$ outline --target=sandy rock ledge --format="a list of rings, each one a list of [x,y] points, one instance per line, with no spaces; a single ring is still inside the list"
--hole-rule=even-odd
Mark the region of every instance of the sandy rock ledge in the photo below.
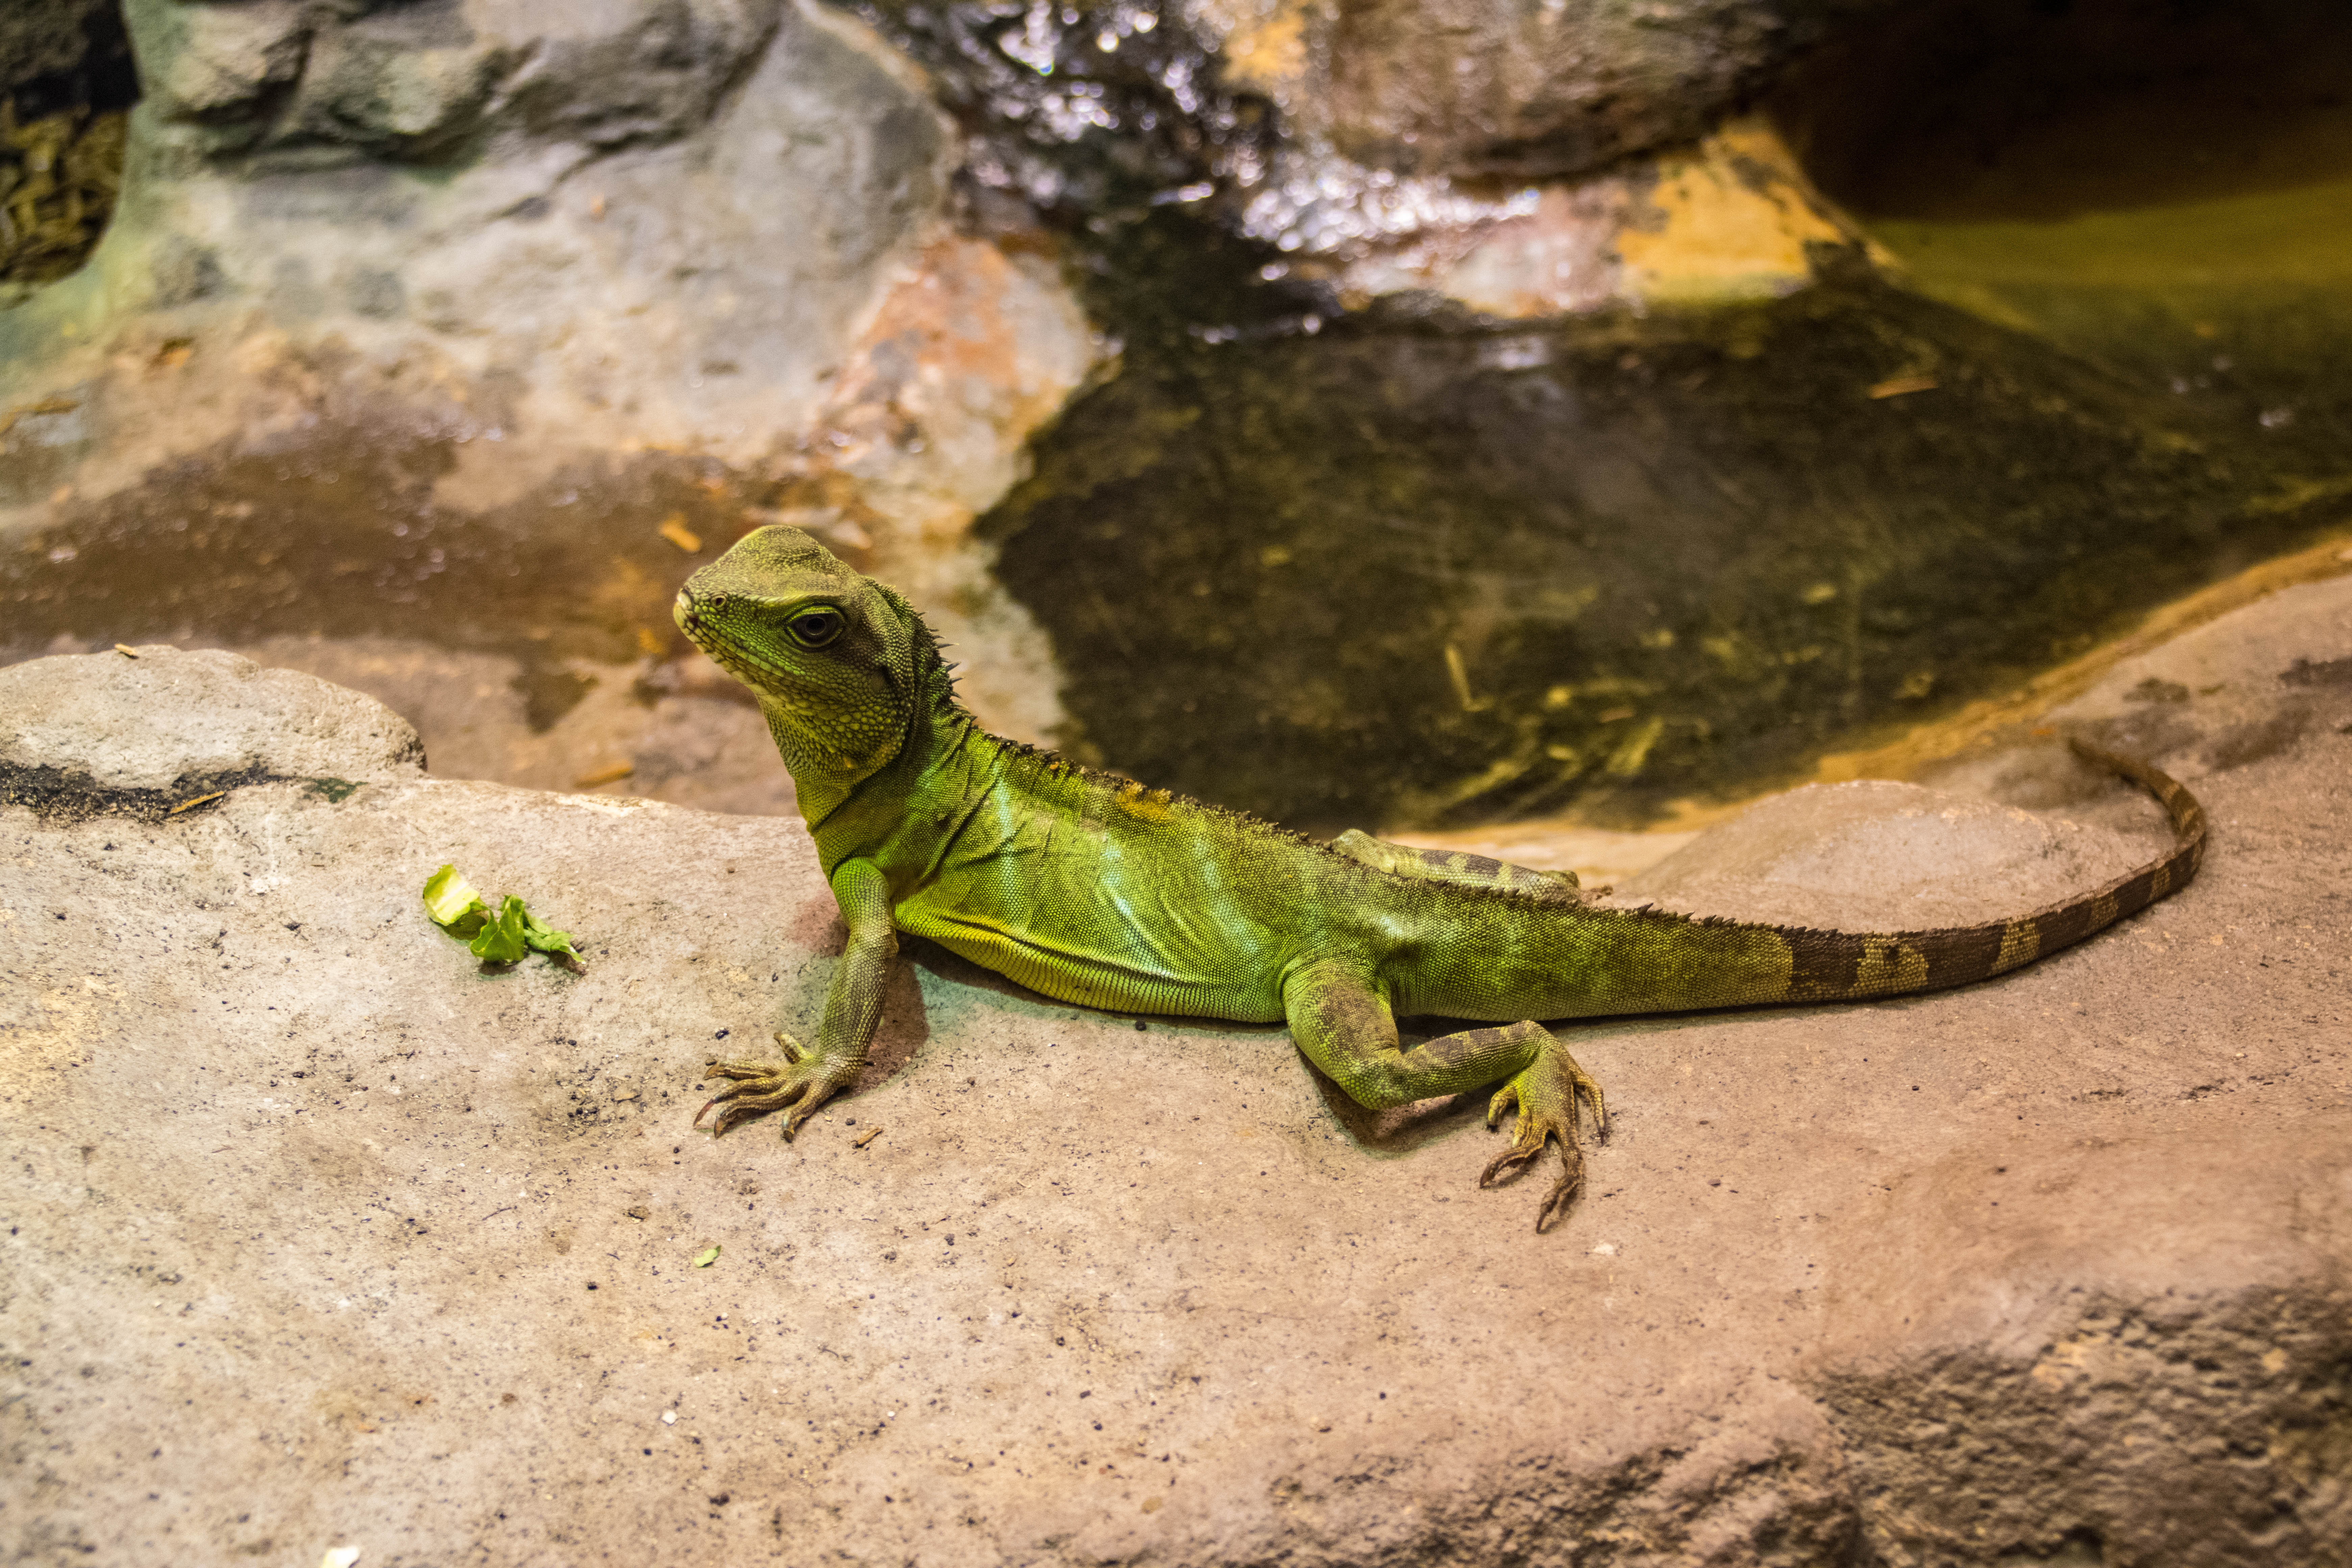
[[[1344,1106],[1277,1032],[1075,1013],[919,948],[890,1001],[873,1079],[789,1147],[758,1126],[718,1142],[689,1131],[701,1059],[812,1023],[841,932],[799,824],[426,777],[397,718],[322,681],[158,648],[0,669],[0,1005],[3,1407],[0,1547],[11,1562],[312,1562],[348,1542],[368,1566],[562,1563],[1539,1564],[2319,1563],[2352,1555],[2352,1152],[2345,941],[2352,767],[2344,692],[2305,680],[2292,742],[2200,781],[2216,833],[2204,877],[2125,929],[1995,984],[1899,1004],[1591,1025],[1574,1037],[1621,1116],[1581,1208],[1548,1237],[1530,1235],[1535,1190],[1476,1191],[1492,1143],[1469,1100],[1374,1121]],[[416,889],[444,859],[579,935],[590,965],[487,973],[421,917]],[[1946,831],[1845,825],[1850,887],[1900,888],[1901,854],[1979,853],[1988,898],[2046,829],[1987,809]],[[70,811],[22,784],[42,767],[86,779]],[[2118,794],[2099,831],[2147,837],[2155,813]],[[177,814],[173,793],[231,773],[251,780]]]

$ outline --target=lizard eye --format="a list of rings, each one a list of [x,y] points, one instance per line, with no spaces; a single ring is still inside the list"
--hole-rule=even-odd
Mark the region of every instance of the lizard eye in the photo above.
[[[836,640],[845,628],[846,618],[836,609],[827,606],[809,608],[786,623],[785,631],[802,647],[813,649],[821,648]]]

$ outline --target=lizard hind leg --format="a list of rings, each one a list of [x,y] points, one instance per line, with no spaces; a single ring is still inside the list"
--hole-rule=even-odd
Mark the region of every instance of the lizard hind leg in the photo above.
[[[1601,1087],[1548,1030],[1534,1060],[1497,1090],[1489,1102],[1486,1122],[1491,1131],[1507,1110],[1517,1108],[1517,1117],[1511,1143],[1486,1166],[1480,1178],[1481,1188],[1496,1185],[1508,1168],[1523,1169],[1541,1156],[1548,1143],[1557,1143],[1562,1169],[1538,1211],[1535,1228],[1541,1234],[1568,1211],[1584,1184],[1584,1161],[1579,1139],[1580,1100],[1591,1105],[1596,1134],[1606,1133],[1606,1110]]]
[[[1591,1105],[1597,1130],[1606,1126],[1601,1089],[1544,1026],[1533,1020],[1467,1029],[1402,1049],[1386,991],[1363,966],[1339,959],[1304,965],[1286,978],[1285,1002],[1293,1038],[1304,1053],[1359,1104],[1378,1110],[1504,1081],[1489,1106],[1489,1127],[1515,1104],[1520,1113],[1512,1146],[1482,1174],[1481,1186],[1493,1185],[1504,1167],[1533,1160],[1556,1141],[1564,1169],[1538,1215],[1538,1230],[1547,1229],[1570,1205],[1582,1184],[1582,1154],[1577,1139],[1580,1099]]]

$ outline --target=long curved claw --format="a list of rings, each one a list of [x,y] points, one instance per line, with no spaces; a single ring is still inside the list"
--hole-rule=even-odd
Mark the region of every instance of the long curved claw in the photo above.
[[[738,1084],[706,1103],[697,1113],[694,1125],[698,1126],[712,1106],[726,1104],[710,1128],[714,1137],[722,1136],[730,1126],[792,1103],[805,1095],[805,1086],[796,1085],[768,1094],[744,1093],[749,1085]]]
[[[1603,1092],[1598,1081],[1591,1077],[1566,1051],[1561,1050],[1562,1064],[1571,1081],[1574,1092],[1571,1097],[1571,1118],[1573,1121],[1577,1100],[1589,1103],[1593,1117],[1596,1139],[1606,1139],[1608,1121]]]

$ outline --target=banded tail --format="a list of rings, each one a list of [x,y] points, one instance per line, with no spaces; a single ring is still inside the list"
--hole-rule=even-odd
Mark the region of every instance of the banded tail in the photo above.
[[[2092,891],[2010,920],[1978,926],[1888,933],[1863,933],[1783,928],[1778,932],[1792,951],[1794,964],[1784,1000],[1793,1003],[1874,997],[1943,988],[1996,976],[2076,942],[2189,884],[2200,866],[2207,835],[2203,808],[2183,785],[2151,765],[2073,740],[2070,746],[2083,759],[2140,784],[2165,806],[2176,838],[2172,849],[2159,858]]]

